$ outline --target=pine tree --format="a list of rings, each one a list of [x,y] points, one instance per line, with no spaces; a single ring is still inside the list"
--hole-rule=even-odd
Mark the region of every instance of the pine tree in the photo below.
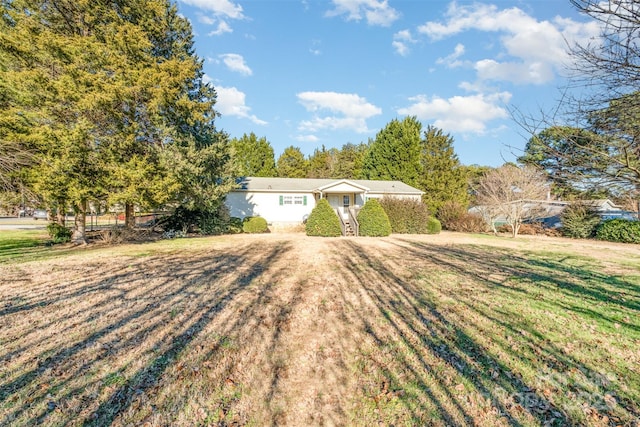
[[[417,187],[422,169],[420,162],[421,149],[420,145],[422,124],[414,116],[405,118],[401,121],[394,119],[389,123],[377,134],[375,139],[371,144],[364,161],[363,174],[366,179],[381,180],[398,180]]]
[[[308,158],[308,169],[307,178],[331,178],[334,174],[334,169],[338,150],[334,148],[327,150],[323,144],[322,149],[315,149],[313,154]]]
[[[333,171],[331,178],[350,179],[363,179],[363,170],[364,162],[369,146],[364,143],[357,144],[347,143],[336,153]]]
[[[290,146],[286,148],[277,161],[277,169],[279,177],[294,178],[304,178],[307,176],[308,168],[308,162],[305,158],[299,147]]]
[[[244,134],[240,139],[235,138],[231,140],[231,155],[235,173],[239,176],[272,177],[277,175],[275,162],[274,151],[272,147],[265,137],[257,138],[253,132],[248,135]]]
[[[465,206],[469,203],[468,184],[466,170],[460,163],[453,146],[454,141],[452,137],[441,130],[429,125],[424,133],[424,138],[421,142],[422,148],[421,162],[422,170],[419,188],[424,191],[423,200],[429,208],[435,215],[444,202],[451,201]]]

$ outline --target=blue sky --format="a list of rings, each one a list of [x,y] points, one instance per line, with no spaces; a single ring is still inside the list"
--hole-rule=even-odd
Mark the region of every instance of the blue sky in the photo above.
[[[271,142],[277,157],[289,145],[299,146],[306,155],[323,145],[327,148],[368,141],[392,119],[415,114],[425,127],[435,125],[454,136],[456,151],[462,163],[496,166],[515,159],[528,138],[510,116],[513,109],[532,114],[553,109],[566,82],[567,43],[585,42],[600,33],[596,23],[576,13],[567,0],[470,2],[466,1],[339,0],[325,1],[297,0],[179,0],[179,11],[192,22],[196,43],[196,52],[204,61],[205,76],[216,88],[218,95],[217,109],[222,115],[215,125],[235,138],[253,132]]]

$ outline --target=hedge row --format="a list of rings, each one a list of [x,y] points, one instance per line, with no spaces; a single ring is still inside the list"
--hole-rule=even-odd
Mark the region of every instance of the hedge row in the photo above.
[[[393,233],[406,234],[425,234],[428,232],[427,223],[430,217],[429,211],[426,205],[419,200],[411,199],[404,199],[392,197],[385,197],[380,200],[380,203],[387,215],[389,219]]]
[[[597,239],[615,242],[628,243],[640,243],[640,221],[636,221],[621,219],[612,219],[604,221],[598,225],[595,232],[595,236]]]

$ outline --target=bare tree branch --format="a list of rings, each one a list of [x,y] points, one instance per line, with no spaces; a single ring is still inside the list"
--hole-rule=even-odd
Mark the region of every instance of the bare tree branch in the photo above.
[[[518,234],[521,224],[527,220],[539,218],[541,213],[540,201],[546,198],[547,190],[546,180],[541,172],[532,167],[519,168],[512,165],[506,165],[499,168],[491,170],[480,180],[476,195],[480,210],[485,218],[491,218],[492,223],[495,218],[502,217],[511,228],[514,238]]]

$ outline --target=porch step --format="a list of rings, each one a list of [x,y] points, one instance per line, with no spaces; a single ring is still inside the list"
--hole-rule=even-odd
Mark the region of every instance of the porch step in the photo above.
[[[351,223],[346,222],[345,225],[345,236],[355,236],[355,233],[350,224]]]

